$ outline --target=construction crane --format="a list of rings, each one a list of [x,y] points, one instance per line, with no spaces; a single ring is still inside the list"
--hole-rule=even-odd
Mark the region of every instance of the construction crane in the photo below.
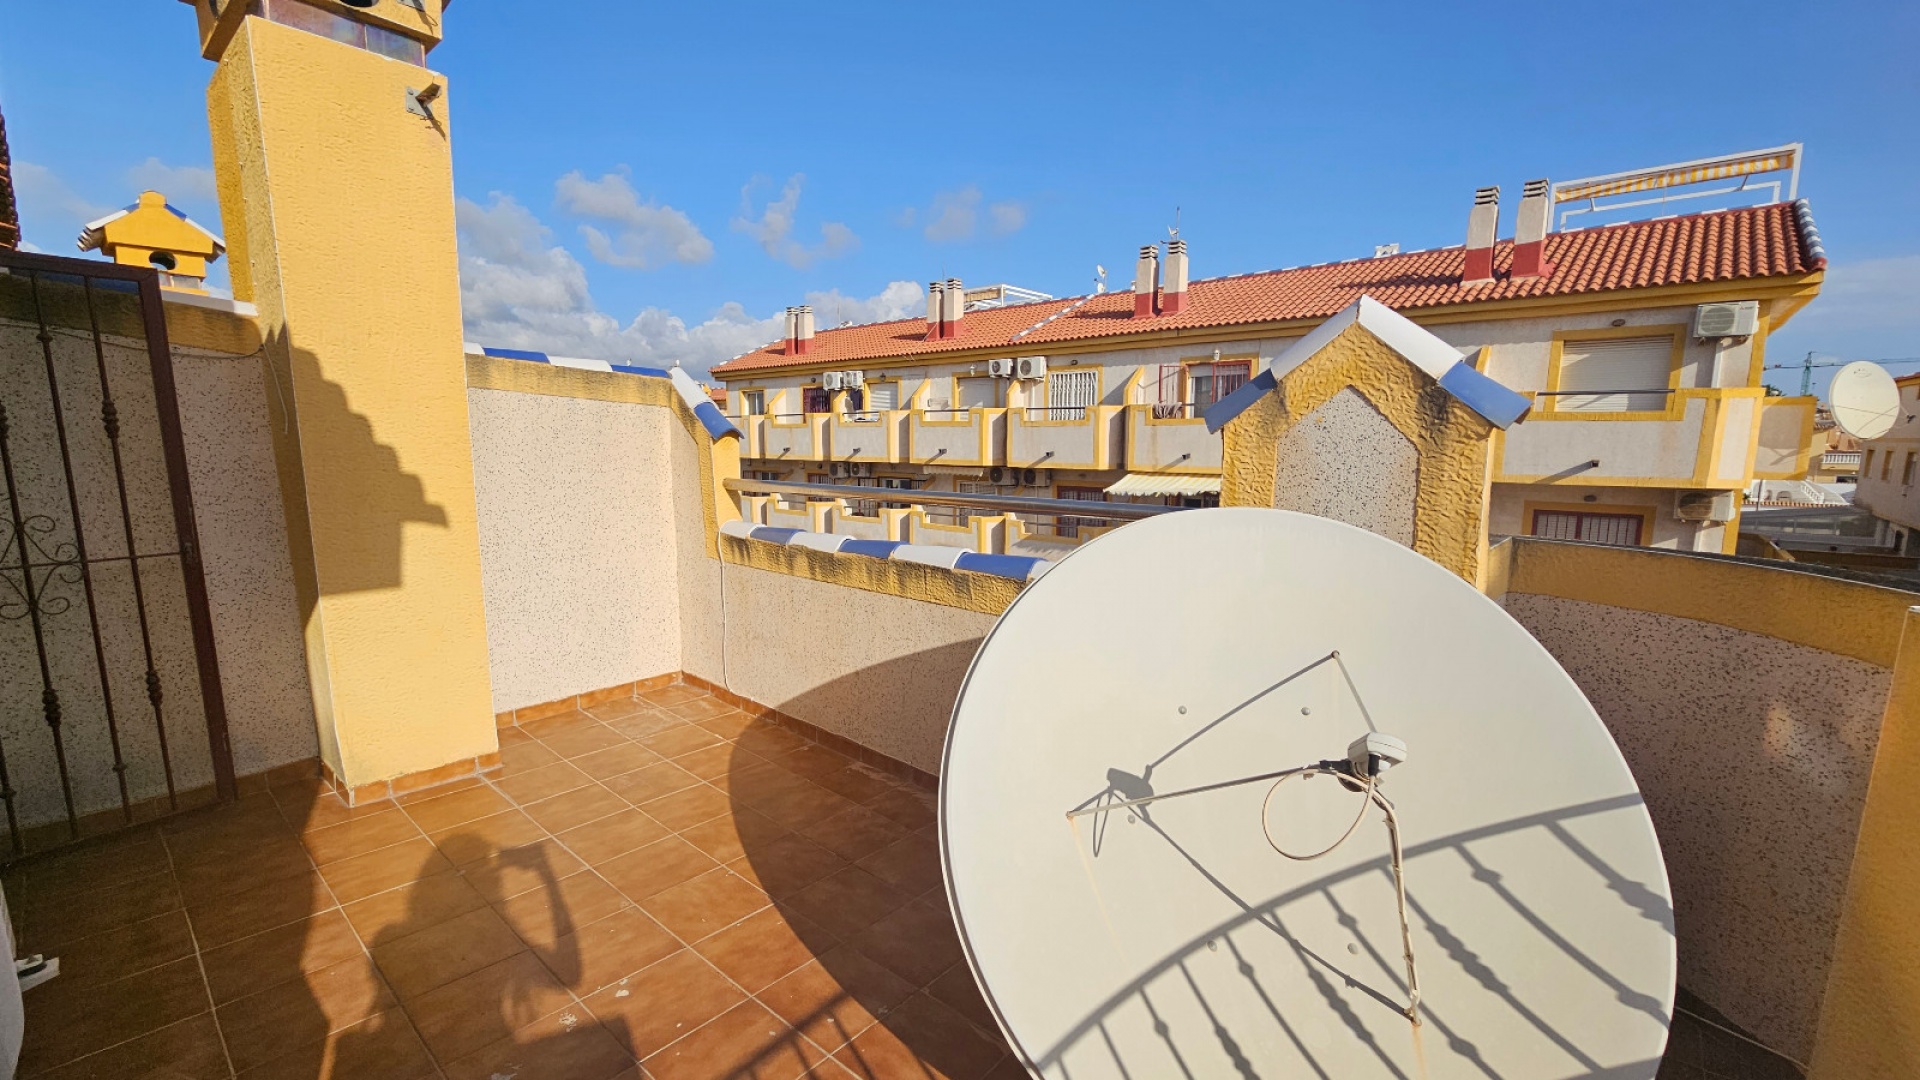
[[[1812,373],[1814,369],[1843,367],[1852,362],[1839,360],[1815,363],[1816,352],[1809,351],[1800,363],[1790,364],[1766,365],[1762,370],[1798,370],[1802,371],[1800,391],[1800,396],[1807,396],[1811,390]],[[1896,358],[1874,359],[1869,362],[1883,365],[1920,364],[1920,357]]]

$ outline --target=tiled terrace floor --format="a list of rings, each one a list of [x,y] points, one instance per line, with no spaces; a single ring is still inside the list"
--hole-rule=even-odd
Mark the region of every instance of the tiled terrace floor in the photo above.
[[[352,809],[313,782],[294,783],[12,871],[6,885],[23,951],[60,955],[61,977],[30,992],[21,1077],[413,1080],[752,1077],[1011,1077],[1023,1075],[995,1031],[968,973],[943,899],[931,795],[689,689],[679,686],[502,731],[501,775]]]

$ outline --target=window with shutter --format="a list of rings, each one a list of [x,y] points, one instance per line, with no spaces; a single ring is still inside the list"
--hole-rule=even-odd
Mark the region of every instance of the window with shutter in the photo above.
[[[891,382],[873,382],[866,386],[866,409],[876,411],[895,410],[898,396],[898,384]]]
[[[1670,336],[1570,342],[1563,345],[1554,410],[1570,412],[1662,412],[1668,405],[1674,341]]]
[[[1097,373],[1091,370],[1051,372],[1048,377],[1048,407],[1043,418],[1053,420],[1085,420],[1086,408],[1093,405],[1097,389]]]
[[[963,410],[978,408],[994,408],[999,406],[999,380],[988,377],[961,377],[956,380],[958,398],[953,407]]]
[[[1630,515],[1561,511],[1535,510],[1532,523],[1532,535],[1545,538],[1582,541],[1620,546],[1639,546],[1643,520],[1640,515]]]

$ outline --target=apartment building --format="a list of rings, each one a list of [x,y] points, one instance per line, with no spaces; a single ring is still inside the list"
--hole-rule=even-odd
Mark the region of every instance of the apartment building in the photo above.
[[[1884,436],[1862,443],[1855,503],[1884,524],[1879,534],[1894,552],[1907,555],[1920,554],[1920,488],[1915,487],[1920,478],[1920,373],[1896,379],[1900,404],[1898,417]]]
[[[1733,551],[1742,491],[1755,479],[1804,478],[1814,399],[1767,397],[1760,378],[1767,337],[1816,296],[1826,262],[1807,202],[1799,200],[1586,228],[1552,227],[1557,207],[1576,212],[1608,194],[1695,183],[1702,177],[1798,166],[1797,147],[1583,181],[1527,184],[1513,239],[1496,240],[1499,189],[1476,191],[1464,246],[1192,281],[1186,241],[1141,247],[1132,290],[969,310],[960,281],[931,283],[927,318],[817,330],[809,308],[790,309],[786,338],[715,367],[728,389],[729,412],[744,432],[743,465],[751,479],[1198,505],[1218,499],[1222,442],[1205,426],[1205,411],[1324,320],[1364,294],[1402,313],[1457,348],[1478,370],[1533,400],[1525,420],[1500,435],[1488,510],[1493,532],[1697,551]],[[1097,512],[1082,520],[1018,522],[1003,550],[1047,554],[1097,533]],[[810,526],[882,536],[881,507],[912,505],[903,497],[853,502]],[[956,512],[932,511],[919,542],[974,543]]]

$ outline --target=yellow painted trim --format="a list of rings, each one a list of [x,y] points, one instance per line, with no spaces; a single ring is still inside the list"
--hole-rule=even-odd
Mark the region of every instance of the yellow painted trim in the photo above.
[[[1667,395],[1665,408],[1655,411],[1607,412],[1581,412],[1560,409],[1558,397],[1550,397],[1543,403],[1536,400],[1535,406],[1542,419],[1557,419],[1581,416],[1591,419],[1653,419],[1676,420],[1684,417],[1684,409],[1679,391],[1689,328],[1684,324],[1650,324],[1636,326],[1554,331],[1551,338],[1546,389],[1551,393],[1560,391],[1563,369],[1563,353],[1566,345],[1598,341],[1670,336],[1671,351],[1667,389],[1676,392]]]
[[[994,386],[993,399],[995,403],[992,408],[1005,408],[1006,388],[1004,384],[1008,381],[988,375],[966,372],[954,371],[948,375],[952,385],[951,405],[956,408],[962,399],[961,382],[967,380],[983,379]]]
[[[1750,358],[1746,385],[1752,387],[1763,387],[1763,379],[1765,348],[1770,328],[1772,304],[1763,304],[1761,315],[1756,332],[1750,340]]]
[[[1538,594],[1666,615],[1724,626],[1852,658],[1884,668],[1894,664],[1904,612],[1919,596],[1910,592],[1776,566],[1734,562],[1678,551],[1565,543],[1517,537],[1507,590],[1511,594]]]
[[[724,562],[749,568],[995,616],[1002,614],[1017,596],[1024,583],[992,575],[956,571],[918,563],[828,552],[722,535],[720,551]]]
[[[1736,506],[1734,519],[1722,525],[1722,554],[1731,555],[1737,554],[1739,536],[1744,510],[1744,498],[1744,492],[1736,498]]]
[[[1492,425],[1453,396],[1435,390],[1435,383],[1359,324],[1347,327],[1314,355],[1279,379],[1278,391],[1264,395],[1225,427],[1221,505],[1274,507],[1278,445],[1282,434],[1344,389],[1354,388],[1417,448],[1419,465],[1415,503],[1413,548],[1471,582],[1480,581],[1487,547],[1487,513],[1492,475]]]
[[[1538,502],[1523,499],[1522,510],[1522,524],[1526,536],[1533,537],[1534,515],[1536,511],[1559,512],[1571,512],[1587,514],[1616,514],[1620,516],[1637,516],[1643,521],[1640,533],[1641,541],[1636,547],[1651,547],[1658,511],[1657,507],[1631,504]]]

